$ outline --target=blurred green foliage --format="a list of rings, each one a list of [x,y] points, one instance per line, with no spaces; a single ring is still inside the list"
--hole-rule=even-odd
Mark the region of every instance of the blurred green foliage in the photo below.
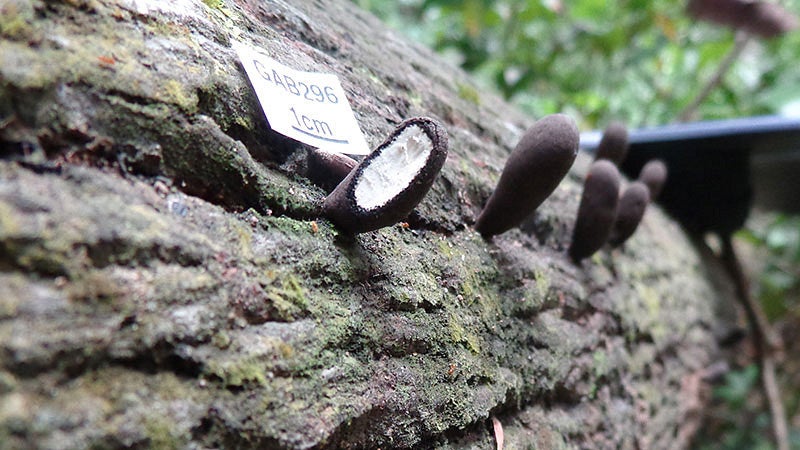
[[[765,409],[747,403],[753,403],[754,392],[758,393],[760,379],[758,366],[753,364],[739,370],[730,372],[726,375],[724,384],[714,389],[714,400],[725,403],[726,408],[718,408],[714,410],[718,417],[714,417],[708,421],[708,427],[702,433],[698,433],[697,450],[722,450],[749,449],[770,450],[774,448],[769,438],[771,432],[769,412]]]
[[[394,2],[375,0],[354,0],[401,31],[439,51],[448,59],[474,74],[489,89],[493,89],[535,117],[563,111],[579,119],[583,128],[601,128],[612,119],[623,120],[631,126],[664,124],[675,120],[679,112],[695,98],[734,43],[734,32],[716,25],[692,20],[684,13],[684,2],[670,1],[621,0],[617,2],[593,0],[401,0]],[[776,113],[793,102],[800,102],[800,71],[794,69],[800,53],[800,32],[768,41],[752,41],[723,82],[700,107],[700,118],[707,119]],[[783,2],[791,11],[800,11],[800,0]]]
[[[745,367],[727,374],[722,385],[716,387],[713,392],[713,399],[717,406],[713,407],[702,431],[698,432],[694,448],[699,450],[775,450],[772,438],[771,417],[760,388],[761,381],[758,367],[754,363]],[[783,391],[789,395],[783,398],[788,411],[796,410],[797,402],[797,390],[788,389]],[[800,429],[789,427],[789,444],[791,449],[800,449]]]
[[[756,294],[770,320],[775,321],[791,315],[800,320],[800,302],[798,298],[800,294],[800,217],[779,215],[769,219],[763,226],[752,226],[739,232],[738,237],[748,242],[756,248],[765,253],[764,264],[756,284]]]

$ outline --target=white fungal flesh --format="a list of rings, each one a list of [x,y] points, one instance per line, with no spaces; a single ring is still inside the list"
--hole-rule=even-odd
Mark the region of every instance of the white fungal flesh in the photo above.
[[[433,143],[421,127],[414,125],[410,125],[399,134],[396,139],[363,169],[354,191],[357,205],[366,210],[370,210],[384,205],[397,195],[408,186],[424,167],[433,148]]]

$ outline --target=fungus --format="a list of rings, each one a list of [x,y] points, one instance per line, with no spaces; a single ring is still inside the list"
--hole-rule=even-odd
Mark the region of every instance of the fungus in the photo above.
[[[608,242],[614,247],[620,246],[633,235],[637,228],[643,217],[650,198],[650,193],[648,188],[642,181],[634,181],[624,191],[619,200],[618,213]]]
[[[447,155],[447,135],[443,127],[430,118],[413,118],[402,122],[391,135],[342,180],[323,202],[322,213],[342,230],[352,234],[375,230],[398,222],[410,214],[413,209],[428,191],[443,165]]]
[[[642,168],[639,175],[638,180],[644,183],[648,187],[650,194],[650,201],[653,202],[657,199],[660,194],[667,179],[668,171],[666,164],[662,161],[657,159],[654,159],[647,162]]]
[[[695,18],[746,31],[762,38],[770,38],[782,35],[797,28],[798,24],[797,17],[780,5],[770,2],[746,0],[689,0],[687,7],[689,14]]]
[[[619,200],[619,191],[620,177],[619,172],[615,165],[605,159],[593,162],[585,181],[571,243],[568,252],[573,261],[577,263],[599,250],[608,240],[616,219]]]
[[[771,38],[783,35],[798,28],[798,17],[779,4],[770,2],[755,2],[752,7],[752,19],[747,30],[763,38]]]
[[[579,133],[574,120],[568,116],[561,114],[554,114],[541,119],[528,129],[512,152],[506,163],[497,186],[476,220],[475,228],[485,238],[501,233],[517,225],[540,205],[555,189],[571,167],[577,154],[579,141]]]
[[[358,165],[357,161],[347,156],[340,154],[327,152],[314,149],[308,151],[306,175],[311,181],[326,190],[326,192],[330,192]]]
[[[621,122],[612,122],[606,128],[598,145],[595,156],[595,160],[606,159],[618,166],[626,158],[628,151],[628,131],[626,126]]]

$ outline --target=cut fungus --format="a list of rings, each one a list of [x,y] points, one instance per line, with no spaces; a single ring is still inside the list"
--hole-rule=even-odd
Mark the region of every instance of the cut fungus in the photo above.
[[[622,163],[627,155],[629,146],[628,141],[628,131],[626,126],[621,122],[612,122],[606,128],[598,145],[595,156],[595,160],[606,159],[618,166]]]
[[[657,199],[661,192],[668,176],[668,170],[666,165],[663,161],[656,159],[647,162],[642,168],[639,175],[638,180],[644,183],[648,187],[650,194],[650,201],[653,202]]]
[[[571,243],[568,252],[572,260],[577,263],[593,254],[607,242],[615,222],[618,210],[620,177],[619,172],[615,165],[605,159],[593,162],[585,181]]]
[[[443,127],[430,118],[413,118],[403,122],[391,135],[342,180],[323,202],[322,213],[343,231],[353,234],[370,231],[392,225],[407,217],[428,191],[443,165],[447,155],[447,135]]]
[[[554,114],[541,119],[527,130],[508,158],[496,188],[476,220],[475,228],[485,238],[504,232],[521,223],[523,219],[535,210],[555,189],[571,167],[577,154],[579,142],[579,133],[574,120],[568,116],[561,114]]]
[[[608,242],[614,247],[620,246],[633,235],[642,219],[650,199],[650,193],[648,187],[643,183],[639,181],[634,181],[624,191],[620,198],[619,203],[617,217]]]

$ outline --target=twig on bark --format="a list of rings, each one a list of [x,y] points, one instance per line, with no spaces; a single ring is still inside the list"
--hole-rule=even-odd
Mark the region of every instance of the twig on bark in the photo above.
[[[789,450],[789,444],[787,423],[785,411],[779,387],[776,380],[775,367],[775,361],[776,355],[782,348],[781,340],[771,327],[760,305],[750,294],[750,288],[748,279],[742,268],[734,249],[731,236],[722,237],[722,248],[721,257],[726,268],[734,280],[738,299],[745,310],[753,336],[753,340],[759,361],[764,392],[769,405],[772,420],[773,432],[778,450]]]

